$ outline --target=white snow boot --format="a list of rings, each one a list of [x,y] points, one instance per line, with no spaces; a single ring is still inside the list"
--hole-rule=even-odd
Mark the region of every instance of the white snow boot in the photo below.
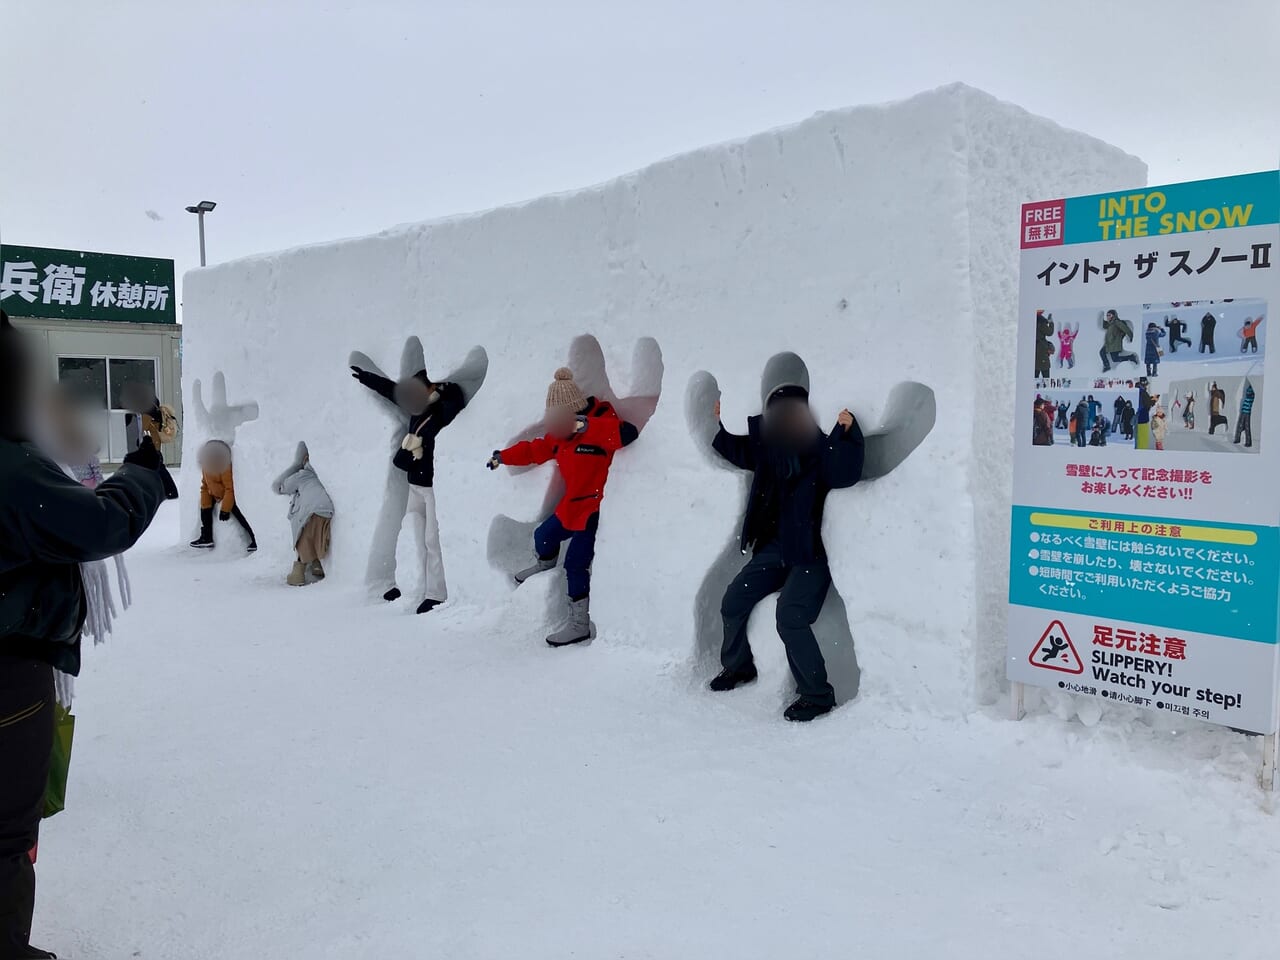
[[[582,642],[591,639],[591,624],[589,616],[589,597],[570,601],[567,622],[561,629],[549,635],[546,639],[546,643],[553,647],[561,647]]]
[[[517,572],[513,575],[514,579],[517,584],[522,584],[531,577],[555,568],[558,561],[558,556],[547,560],[540,558],[535,558],[534,564]]]

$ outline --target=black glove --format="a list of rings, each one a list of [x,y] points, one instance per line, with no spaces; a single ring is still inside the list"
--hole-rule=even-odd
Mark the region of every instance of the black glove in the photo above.
[[[366,387],[371,387],[376,377],[376,375],[370,373],[354,365],[351,365],[352,377]]]
[[[232,515],[229,511],[221,510],[219,513],[219,520],[223,522],[229,521]]]
[[[151,470],[159,470],[163,465],[162,459],[151,438],[148,436],[143,438],[138,448],[124,457],[124,463],[131,464]]]
[[[159,402],[157,401],[154,407],[147,413],[158,425],[163,423],[164,417]]]
[[[501,452],[496,449],[491,457],[487,462],[486,465],[489,470],[495,470],[502,465]]]

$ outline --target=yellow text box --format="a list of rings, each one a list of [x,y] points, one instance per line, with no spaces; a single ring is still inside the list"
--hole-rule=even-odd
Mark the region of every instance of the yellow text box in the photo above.
[[[1040,512],[1031,512],[1030,519],[1031,526],[1083,530],[1103,534],[1111,533],[1159,538],[1251,546],[1257,544],[1257,536],[1255,532],[1247,530],[1186,525],[1159,521],[1141,521],[1119,520],[1103,517],[1080,516]]]

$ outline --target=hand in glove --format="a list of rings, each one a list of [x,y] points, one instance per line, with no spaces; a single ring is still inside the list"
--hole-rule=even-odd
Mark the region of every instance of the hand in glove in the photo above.
[[[352,377],[366,387],[371,387],[376,376],[355,365],[351,365]]]
[[[223,522],[229,521],[232,515],[229,511],[221,510],[219,513],[219,520]]]
[[[575,426],[575,433],[582,433],[587,429],[588,425],[587,417],[579,415],[576,419]]]
[[[159,470],[162,466],[162,459],[151,438],[147,435],[141,442],[138,448],[124,457],[124,463],[131,464],[153,470]]]
[[[490,470],[495,470],[502,465],[501,452],[495,449],[492,456],[486,463],[487,468]]]

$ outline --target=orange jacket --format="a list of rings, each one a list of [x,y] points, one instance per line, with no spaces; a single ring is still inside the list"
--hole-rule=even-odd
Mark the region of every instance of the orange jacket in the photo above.
[[[200,494],[200,509],[207,509],[213,507],[215,501],[220,501],[220,510],[229,513],[234,509],[235,505],[233,473],[232,467],[228,467],[226,471],[220,474],[202,473],[202,478]]]
[[[1256,336],[1258,328],[1265,318],[1265,316],[1261,316],[1250,322],[1246,322],[1243,327],[1242,334],[1245,338]]]

